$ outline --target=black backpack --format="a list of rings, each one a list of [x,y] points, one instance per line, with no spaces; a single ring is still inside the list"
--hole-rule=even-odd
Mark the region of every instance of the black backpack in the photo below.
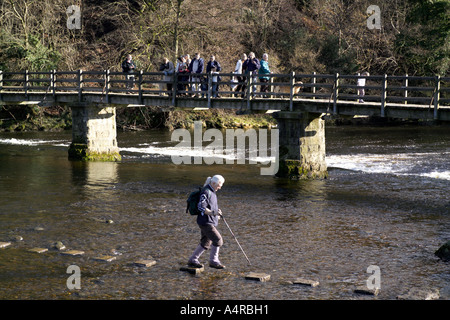
[[[198,204],[200,200],[200,196],[202,192],[203,187],[198,187],[198,190],[194,191],[190,193],[188,198],[187,201],[186,213],[188,213],[188,212],[192,215],[199,215],[200,213],[200,211],[198,209]]]

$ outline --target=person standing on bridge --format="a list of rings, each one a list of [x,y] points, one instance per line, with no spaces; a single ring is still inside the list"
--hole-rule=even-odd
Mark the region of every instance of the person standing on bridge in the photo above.
[[[210,60],[207,65],[207,69],[206,70],[208,74],[209,77],[211,72],[212,72],[212,93],[213,97],[219,97],[218,93],[219,89],[219,87],[218,83],[219,83],[221,79],[219,75],[217,74],[221,71],[221,67],[219,62],[215,60],[215,56],[211,54]]]
[[[260,63],[258,59],[255,56],[254,52],[250,52],[248,56],[248,59],[244,62],[243,67],[245,71],[245,73],[252,77],[252,82],[255,83],[257,82],[257,73],[260,68]],[[256,87],[254,84],[251,89],[252,89],[252,92],[256,92]],[[250,90],[250,88],[247,89]]]
[[[173,63],[166,57],[164,59],[163,57],[163,62],[160,69],[164,74],[163,81],[165,81],[167,86],[167,90],[170,97],[172,94],[172,84],[173,78],[172,78],[175,71]]]
[[[364,72],[360,75],[364,77],[360,78],[358,78],[357,82],[359,101],[360,103],[364,103],[363,98],[365,94],[365,89],[366,79],[365,77],[369,76],[369,74],[368,72]]]
[[[262,85],[260,90],[263,94],[264,93],[268,92],[269,86],[267,83],[270,81],[270,77],[266,75],[271,73],[269,66],[268,59],[268,54],[264,52],[262,60],[260,62],[260,68],[258,72],[259,74],[259,80],[264,83],[266,83]],[[264,97],[268,97],[265,94]]]
[[[135,79],[134,74],[136,67],[132,59],[132,58],[131,54],[127,54],[126,58],[122,63],[121,68],[122,66],[122,72],[127,73],[127,80],[126,85],[127,93],[131,93],[131,91],[134,87],[134,83]]]
[[[201,239],[199,244],[188,261],[188,266],[196,268],[202,268],[203,266],[199,261],[200,256],[211,247],[209,262],[210,267],[218,269],[223,269],[226,267],[219,261],[219,249],[223,244],[223,240],[221,235],[217,229],[219,219],[222,214],[221,209],[219,209],[218,205],[216,192],[221,189],[225,180],[222,175],[214,175],[212,178],[208,177],[202,189],[198,206],[200,212],[197,217],[197,222],[201,231]]]
[[[238,85],[235,91],[236,92],[238,93],[242,91],[242,97],[244,97],[244,94],[246,86],[246,80],[245,76],[243,76],[244,71],[243,67],[243,63],[247,60],[247,56],[244,52],[238,61],[237,61],[234,73],[239,75],[237,77]]]
[[[204,62],[203,58],[201,58],[199,53],[195,53],[194,60],[193,58],[191,62],[189,65],[188,69],[191,74],[192,78],[192,89],[194,93],[194,97],[198,95],[200,95],[201,87],[201,75],[204,71]]]

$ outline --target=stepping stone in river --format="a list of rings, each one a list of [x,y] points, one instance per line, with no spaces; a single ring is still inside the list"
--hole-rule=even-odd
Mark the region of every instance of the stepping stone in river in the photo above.
[[[269,274],[259,273],[251,272],[245,276],[245,279],[250,280],[258,281],[263,282],[269,281],[270,280],[270,276]]]
[[[49,250],[46,248],[33,248],[28,250],[29,252],[42,253],[46,252]]]
[[[0,242],[0,248],[5,248],[11,245],[11,243],[9,242]]]
[[[372,289],[368,289],[367,286],[358,286],[354,291],[354,293],[360,294],[371,295],[377,296],[379,294],[380,290],[379,288]]]
[[[184,271],[189,273],[192,274],[196,275],[202,273],[204,271],[204,267],[198,268],[197,268],[186,266],[187,267],[182,267],[181,266],[180,271]]]
[[[150,267],[156,264],[156,261],[154,260],[139,260],[134,263],[135,266],[142,267]]]
[[[68,250],[70,251],[62,252],[61,253],[62,255],[77,256],[83,255],[84,253],[84,251],[76,250]]]
[[[93,258],[94,260],[99,261],[110,262],[117,259],[115,258],[117,257],[111,256],[103,255],[105,256],[101,256]]]
[[[310,280],[308,279],[298,278],[292,283],[295,285],[301,285],[306,286],[315,287],[319,285],[319,281]]]

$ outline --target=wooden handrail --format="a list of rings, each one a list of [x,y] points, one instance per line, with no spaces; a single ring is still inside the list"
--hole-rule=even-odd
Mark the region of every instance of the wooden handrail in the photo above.
[[[289,99],[289,109],[293,110],[294,99],[332,99],[333,109],[336,113],[338,101],[346,100],[355,101],[358,97],[356,80],[360,78],[366,78],[366,84],[363,88],[371,93],[366,96],[368,102],[380,102],[382,116],[387,104],[393,101],[406,104],[413,102],[423,105],[433,106],[436,115],[440,105],[449,105],[450,99],[450,77],[428,76],[423,77],[406,75],[369,75],[371,76],[314,73],[308,74],[292,72],[288,74],[263,74],[271,80],[267,83],[261,82],[258,75],[249,76],[248,74],[220,73],[221,80],[217,83],[221,88],[220,92],[227,94],[234,94],[233,90],[227,88],[238,83],[230,81],[234,77],[240,76],[246,79],[247,93],[244,99],[247,100],[247,108],[251,108],[251,100],[255,98],[262,99],[266,96],[270,99],[277,98]],[[99,71],[93,70],[85,71],[81,70],[75,71],[19,71],[9,72],[0,70],[0,93],[24,91],[25,95],[41,90],[51,91],[54,96],[62,91],[77,93],[81,102],[83,93],[91,91],[102,92],[108,102],[108,96],[114,92],[119,93],[129,91],[124,88],[127,81],[126,75],[131,73],[116,72],[108,70]],[[178,73],[172,74],[172,81],[164,81],[164,72],[145,72],[141,70],[133,73],[137,87],[132,93],[137,94],[142,102],[145,95],[166,93],[168,91],[155,88],[161,85],[172,84],[172,103],[176,105],[178,91],[177,84],[187,85],[188,89],[182,93],[193,94],[188,87],[192,80],[180,81]],[[212,74],[205,73],[198,75],[208,79],[208,89],[205,93],[210,107],[212,98],[211,85]],[[262,85],[270,85],[270,91],[261,94],[258,89]],[[277,92],[276,87],[286,89],[281,92]],[[301,88],[297,94],[297,88]]]

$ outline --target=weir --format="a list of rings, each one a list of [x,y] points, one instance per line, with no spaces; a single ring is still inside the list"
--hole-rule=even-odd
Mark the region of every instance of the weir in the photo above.
[[[221,98],[213,98],[211,88],[212,74],[203,74],[209,85],[204,98],[191,97],[195,92],[189,90],[179,91],[178,84],[189,86],[189,82],[184,82],[176,75],[167,82],[162,72],[135,72],[136,86],[132,89],[126,88],[128,74],[108,70],[94,71],[4,72],[0,71],[0,105],[29,104],[43,106],[68,105],[72,108],[73,130],[73,140],[68,150],[70,158],[86,161],[120,161],[116,130],[116,107],[137,107],[154,106],[171,110],[221,109],[237,110],[241,113],[272,113],[278,122],[279,136],[279,169],[276,175],[297,178],[324,178],[328,175],[325,159],[325,126],[322,115],[345,116],[375,116],[389,118],[414,119],[437,121],[450,121],[450,77],[425,77],[374,75],[370,76],[348,75],[294,74],[269,74],[269,92],[260,92],[261,85],[267,85],[243,74],[248,90],[244,96],[233,91],[233,78],[239,75],[232,73],[221,73],[222,80],[219,81]],[[358,96],[357,89],[365,89],[368,94],[364,96],[364,103],[359,103],[362,97]],[[367,81],[365,87],[357,87],[356,80],[364,77]],[[169,93],[166,87],[169,83],[173,89]]]

